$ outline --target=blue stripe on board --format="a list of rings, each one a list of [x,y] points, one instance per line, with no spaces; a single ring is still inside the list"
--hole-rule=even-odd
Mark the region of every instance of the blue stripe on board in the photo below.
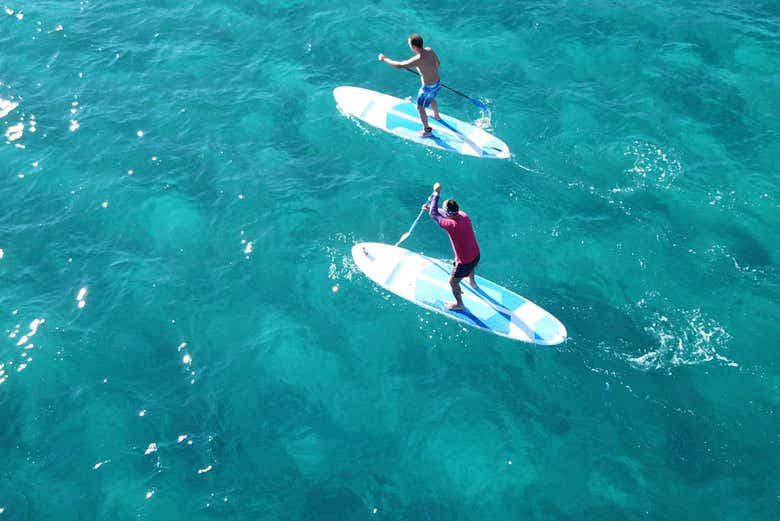
[[[399,272],[401,267],[406,259],[411,255],[411,251],[407,251],[399,260],[389,275],[385,282],[386,287],[390,285]]]
[[[546,315],[533,325],[536,338],[546,341],[553,339],[561,334],[560,328],[557,322],[547,315]]]
[[[463,315],[472,321],[476,325],[484,329],[503,332],[497,328],[488,326],[487,324],[483,322],[477,317],[467,308],[459,310],[450,310],[444,306],[445,310],[453,314]]]
[[[431,136],[424,138],[426,139],[430,139],[437,143],[440,147],[450,150],[456,151],[456,149],[451,145],[440,137],[435,134],[432,134]]]
[[[492,144],[499,144],[499,141],[495,140],[488,142],[491,144],[485,144],[484,148],[488,148],[501,152],[504,150],[502,147],[495,146]]]
[[[479,295],[483,297],[483,299],[490,303],[496,305],[494,306],[499,306],[504,309],[511,312],[512,310],[506,307],[503,303],[499,302],[492,297],[484,291],[481,287],[473,288],[471,286],[467,286],[470,290]]]
[[[456,315],[461,315],[460,321],[461,320],[477,327],[487,330],[505,333],[509,330],[508,329],[492,326],[478,317],[467,308],[462,310],[451,310],[446,307],[444,300],[433,298],[428,298],[421,301],[441,311],[445,314],[457,319]],[[432,285],[430,287],[438,287]],[[504,320],[502,323],[506,323]]]
[[[366,106],[360,114],[359,117],[360,119],[364,119],[366,115],[374,105],[375,103],[375,99],[372,99]]]
[[[482,291],[479,292],[467,284],[462,286],[462,288],[478,296],[485,296],[482,300],[490,304],[496,303],[490,306],[493,310],[511,321],[512,312],[502,304],[497,302]],[[446,273],[449,279],[450,272],[438,262],[434,262],[433,265]],[[500,309],[496,307],[495,306],[500,306]]]
[[[435,121],[442,126],[449,129],[463,140],[464,142],[470,146],[476,151],[480,153],[484,156],[491,155],[495,155],[486,152],[485,150],[480,147],[455,127],[454,127],[444,120],[437,120],[433,119],[432,121]]]
[[[405,102],[392,107],[388,112],[386,118],[386,127],[389,129],[395,129],[402,128],[407,129],[413,132],[417,132],[422,130],[421,122],[419,122],[419,115],[413,105]],[[454,151],[458,150],[449,142],[444,137],[434,134],[424,139],[431,139],[442,148]],[[429,124],[435,129],[436,127],[436,120],[431,119]],[[399,113],[414,118],[413,120],[402,117]]]
[[[500,293],[503,306],[508,309],[515,310],[525,304],[528,300],[489,280],[485,279],[481,279],[479,282],[479,287],[482,291],[491,290]]]
[[[403,112],[396,109],[403,105],[398,105],[387,111],[386,120],[385,124],[388,129],[394,129],[403,128],[412,131],[417,131],[421,125],[418,120],[411,120],[398,114],[397,112]]]
[[[418,275],[415,291],[415,298],[433,305],[445,313],[474,325],[496,332],[509,335],[511,317],[497,311],[494,307],[479,298],[468,305],[465,310],[449,310],[443,303],[449,300],[453,300],[450,286],[446,279],[441,278],[441,267],[433,262]]]
[[[399,115],[392,110],[387,113],[386,120],[386,127],[390,130],[396,130],[400,128],[407,129],[413,133],[423,130],[420,121],[412,121]],[[441,148],[454,151],[458,150],[439,136],[434,135],[424,139],[430,139],[437,143]]]

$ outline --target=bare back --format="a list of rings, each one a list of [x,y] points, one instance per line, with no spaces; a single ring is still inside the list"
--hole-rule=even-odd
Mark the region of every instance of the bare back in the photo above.
[[[440,64],[438,57],[434,51],[429,47],[421,48],[419,55],[419,60],[416,64],[416,68],[420,74],[421,78],[423,84],[428,85],[434,84],[440,80],[439,68]]]

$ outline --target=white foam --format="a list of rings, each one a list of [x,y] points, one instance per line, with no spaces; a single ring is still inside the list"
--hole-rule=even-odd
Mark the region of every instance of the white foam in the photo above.
[[[732,337],[718,322],[703,315],[701,309],[683,310],[671,308],[663,314],[656,312],[650,323],[644,330],[657,339],[657,344],[644,354],[635,357],[627,358],[629,362],[640,368],[650,370],[665,369],[685,365],[695,365],[716,360],[732,367],[738,367],[737,363],[720,354],[718,350],[724,348]]]

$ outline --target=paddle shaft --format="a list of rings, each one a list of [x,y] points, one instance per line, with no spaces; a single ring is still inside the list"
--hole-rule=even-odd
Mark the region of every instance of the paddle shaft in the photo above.
[[[423,207],[415,219],[407,232],[402,235],[400,239],[394,246],[398,246],[409,237],[419,221],[422,216],[426,211]],[[433,196],[430,196],[426,202],[428,204],[429,204]]]
[[[450,87],[443,83],[441,86],[469,100],[476,105],[481,109],[488,109],[488,107],[484,104],[457,90]],[[408,68],[403,68],[413,74],[419,76],[419,73],[413,70]]]

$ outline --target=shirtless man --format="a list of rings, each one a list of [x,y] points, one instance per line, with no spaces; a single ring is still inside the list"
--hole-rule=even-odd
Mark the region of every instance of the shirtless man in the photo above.
[[[432,130],[428,123],[428,117],[425,109],[430,105],[433,110],[433,118],[440,120],[437,103],[435,97],[441,87],[439,71],[440,63],[438,57],[431,47],[423,47],[423,37],[418,34],[412,34],[408,39],[408,45],[416,55],[402,62],[390,59],[380,53],[377,59],[397,68],[403,68],[416,67],[422,81],[422,85],[417,96],[417,108],[424,130],[419,134],[424,137],[432,136]]]
[[[423,209],[428,210],[431,218],[448,233],[455,258],[449,281],[455,302],[446,302],[446,308],[453,310],[459,310],[464,308],[460,283],[463,278],[467,278],[471,288],[477,288],[474,276],[475,269],[480,260],[480,251],[475,236],[471,220],[467,214],[459,209],[457,202],[453,199],[448,199],[444,204],[442,209],[438,207],[441,186],[437,181],[433,187],[432,199],[428,205],[424,205]]]

